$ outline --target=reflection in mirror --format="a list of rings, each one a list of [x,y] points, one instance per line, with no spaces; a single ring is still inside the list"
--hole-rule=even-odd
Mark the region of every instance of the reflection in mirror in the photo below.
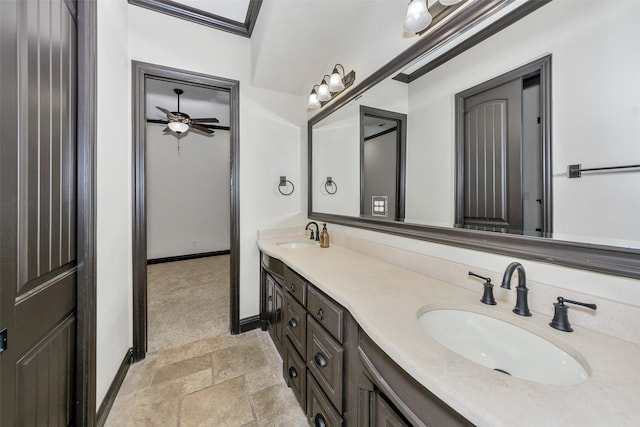
[[[539,236],[550,236],[552,229],[550,161],[550,100],[544,95],[551,84],[551,57],[547,56],[456,95],[456,194],[456,227]]]
[[[360,215],[364,217],[400,221],[404,221],[405,198],[404,183],[405,177],[406,115],[385,110],[368,107],[360,105],[360,144],[361,192]]]
[[[640,56],[635,53],[640,35],[640,3],[614,0],[605,2],[575,2],[553,1],[409,83],[387,78],[316,123],[312,123],[310,152],[312,156],[310,214],[331,214],[360,218],[360,210],[358,117],[360,105],[407,114],[405,224],[452,228],[461,223],[457,208],[456,175],[459,171],[456,144],[456,95],[532,62],[551,56],[553,87],[540,87],[540,99],[548,97],[550,104],[548,146],[542,145],[542,160],[538,154],[526,157],[536,158],[537,166],[527,162],[521,167],[542,170],[542,197],[539,188],[522,191],[522,202],[540,203],[542,209],[513,229],[525,234],[548,236],[558,240],[640,249],[640,229],[637,220],[640,209],[640,173],[638,169],[618,170],[587,174],[577,180],[569,178],[568,165],[581,163],[586,168],[640,163]],[[341,186],[342,197],[323,195],[322,180],[331,175]],[[511,226],[495,226],[496,230],[505,231]],[[534,80],[523,83],[528,87],[537,85]]]

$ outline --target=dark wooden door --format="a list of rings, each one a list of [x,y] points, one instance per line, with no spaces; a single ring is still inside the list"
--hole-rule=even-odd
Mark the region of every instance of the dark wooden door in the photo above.
[[[2,255],[0,263],[0,330],[6,330],[6,349],[0,353],[0,422],[2,426],[64,426],[73,424],[75,364],[77,255],[76,246],[76,13],[74,0],[27,1],[1,0],[0,5],[0,190],[0,239]]]
[[[465,99],[464,104],[464,185],[463,227],[494,231],[502,231],[521,234],[523,226],[522,195],[522,162],[521,158],[522,144],[522,80],[518,78],[509,82]]]

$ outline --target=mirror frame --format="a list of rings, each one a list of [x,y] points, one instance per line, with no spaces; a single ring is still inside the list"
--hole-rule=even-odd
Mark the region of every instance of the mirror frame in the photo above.
[[[341,107],[360,96],[381,81],[395,74],[396,79],[408,82],[433,69],[472,47],[550,2],[552,0],[533,0],[522,5],[422,67],[410,76],[398,72],[401,68],[427,52],[451,39],[459,29],[471,24],[482,16],[506,5],[506,1],[475,2],[445,25],[431,31],[427,30],[421,39],[349,91],[346,95],[331,100],[314,116],[308,120],[308,219],[380,232],[399,236],[469,249],[483,251],[530,260],[636,279],[640,279],[640,250],[637,249],[536,237],[479,231],[474,230],[399,223],[324,213],[313,212],[313,178],[312,174],[313,154],[312,127]]]

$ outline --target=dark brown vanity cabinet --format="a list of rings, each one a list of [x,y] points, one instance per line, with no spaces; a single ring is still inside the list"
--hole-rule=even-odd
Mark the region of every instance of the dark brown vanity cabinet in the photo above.
[[[359,361],[359,371],[357,375],[357,426],[424,426],[469,427],[473,425],[432,393],[420,384],[400,367],[369,338],[364,331],[360,330],[357,350]]]
[[[408,426],[472,426],[469,422],[421,385],[401,368],[362,331],[347,310],[287,266],[263,254],[262,259],[263,292],[261,317],[283,359],[283,376],[307,415],[309,423],[314,427],[367,426],[403,427]]]
[[[291,387],[302,407],[306,409],[310,424],[317,426],[339,426],[343,424],[343,413],[345,409],[344,382],[344,349],[343,345],[345,321],[344,310],[339,305],[323,294],[294,271],[285,266],[284,277],[284,326],[286,346],[286,353],[284,357],[283,374],[287,383]]]
[[[261,269],[261,322],[263,330],[268,330],[276,347],[282,356],[284,353],[284,327],[283,323],[284,315],[283,311],[284,307],[284,303],[282,286],[283,276],[283,266],[280,261],[263,254],[262,258]]]

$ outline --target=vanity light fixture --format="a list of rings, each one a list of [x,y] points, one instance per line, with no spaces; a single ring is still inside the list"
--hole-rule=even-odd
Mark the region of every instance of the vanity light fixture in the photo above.
[[[330,100],[332,96],[330,92],[329,87],[326,81],[331,76],[325,75],[322,80],[320,85],[319,86],[318,93],[317,97],[320,102],[324,102]]]
[[[427,4],[427,0],[410,0],[407,10],[406,17],[404,23],[403,28],[406,33],[413,33],[417,34],[423,32],[431,23],[433,19],[429,11],[429,8]],[[443,7],[437,6],[441,10],[445,7],[452,6],[464,0],[437,0]],[[436,10],[436,16],[439,11]]]
[[[408,33],[418,33],[427,28],[432,21],[432,17],[428,10],[427,4],[427,0],[411,0],[408,6],[407,12],[404,24],[404,30]]]
[[[355,70],[345,74],[345,68],[340,64],[336,64],[333,69],[331,75],[324,75],[320,83],[314,86],[309,96],[307,107],[310,110],[314,110],[319,108],[327,102],[332,99],[333,96],[353,84],[355,80]]]
[[[344,67],[340,64],[336,64],[332,72],[330,79],[329,86],[329,90],[332,92],[340,92],[345,88],[343,80],[344,78]],[[339,66],[343,73],[339,73],[338,68]]]
[[[313,109],[318,109],[322,106],[318,98],[318,93],[317,95],[316,87],[319,87],[319,85],[315,85],[312,90],[309,96],[308,101],[308,109],[315,110]]]

